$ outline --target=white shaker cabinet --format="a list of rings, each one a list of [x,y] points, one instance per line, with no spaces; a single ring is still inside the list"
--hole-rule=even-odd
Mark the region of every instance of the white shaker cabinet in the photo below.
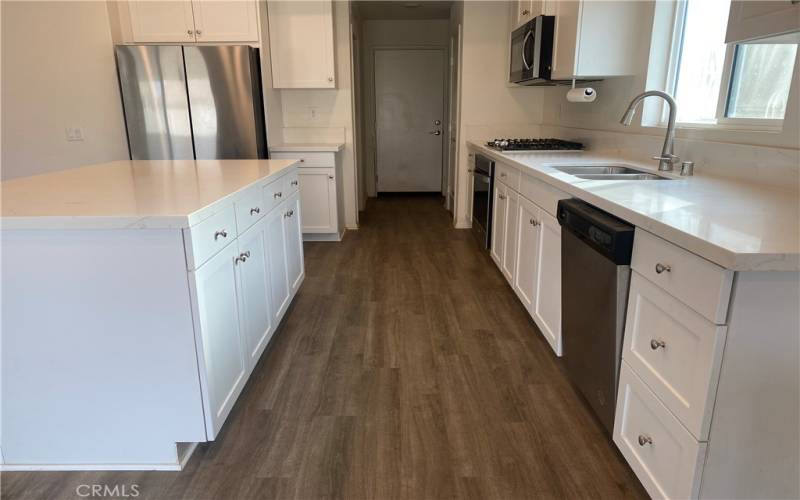
[[[301,226],[301,208],[299,195],[296,193],[286,201],[286,210],[284,214],[284,237],[286,252],[287,283],[292,294],[298,289],[304,278],[303,253]]]
[[[269,341],[274,330],[270,295],[269,266],[267,247],[266,219],[263,218],[239,237],[239,254],[235,260],[239,292],[240,326],[244,342],[248,371],[252,370]]]
[[[132,0],[128,2],[131,31],[134,42],[195,42],[194,25],[194,18],[191,1],[158,1]]]
[[[552,80],[566,80],[577,78],[619,76],[635,74],[637,70],[635,66],[640,43],[642,21],[646,16],[647,2],[640,2],[619,0],[609,1],[587,1],[562,0],[546,3],[547,15],[555,15],[555,28],[553,48]]]
[[[520,0],[511,2],[513,27],[516,28],[529,21],[535,17],[544,13],[543,12],[544,2],[541,0]]]
[[[253,0],[224,1],[220,0],[171,1],[128,0],[128,12],[130,21],[132,42],[255,42],[259,41],[257,3]]]
[[[508,202],[507,204],[508,189],[503,183],[495,182],[492,198],[492,214],[491,237],[490,254],[495,263],[502,272],[503,264],[503,259],[505,255],[505,234]]]
[[[332,0],[314,0],[312,1],[288,1],[268,2],[268,16],[270,49],[273,84],[273,88],[335,88],[335,78]]]
[[[341,144],[329,144],[327,145],[303,145],[309,149],[304,150],[299,146],[287,145],[270,147],[271,159],[296,159],[301,162],[298,169],[299,203],[302,210],[302,225],[301,230],[303,241],[340,241],[345,233],[344,212],[344,189],[340,154]]]
[[[281,208],[272,211],[266,218],[266,235],[269,269],[270,294],[272,303],[272,320],[277,324],[288,306],[291,298],[287,275],[286,256],[283,222],[285,210],[281,204]]]
[[[536,269],[536,290],[534,303],[530,312],[546,339],[558,356],[562,355],[561,326],[561,228],[556,218],[551,215],[544,210],[539,210],[539,215],[537,228],[539,233],[539,243],[536,255],[538,262]]]
[[[787,0],[772,1],[756,0],[735,0],[731,1],[725,43],[744,42],[758,40],[765,42],[772,38],[781,37],[773,43],[800,43],[800,3]]]
[[[204,381],[203,388],[206,411],[206,432],[209,440],[214,439],[226,419],[246,381],[247,367],[242,336],[239,326],[239,309],[237,301],[237,282],[233,263],[239,254],[236,242],[230,244],[196,270],[189,273],[194,304],[193,311],[196,317],[198,339],[202,346],[202,355],[199,360],[201,377]]]
[[[537,206],[528,200],[521,197],[519,201],[518,214],[518,223],[515,229],[518,234],[518,245],[517,249],[518,259],[513,282],[513,289],[528,311],[533,310],[536,297],[537,286],[537,269],[539,261],[537,257],[540,234],[538,227],[539,223],[539,210]]]

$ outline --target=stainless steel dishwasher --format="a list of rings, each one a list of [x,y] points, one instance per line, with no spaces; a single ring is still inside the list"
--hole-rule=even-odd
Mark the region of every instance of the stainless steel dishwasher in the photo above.
[[[562,324],[563,360],[574,385],[579,389],[608,432],[612,433],[630,274],[630,263],[635,227],[578,199],[560,200],[557,209],[557,218],[562,227],[561,253],[562,277]]]

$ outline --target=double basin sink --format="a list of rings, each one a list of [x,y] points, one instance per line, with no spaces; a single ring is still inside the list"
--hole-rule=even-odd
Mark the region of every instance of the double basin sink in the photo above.
[[[555,166],[554,169],[582,179],[601,180],[670,180],[669,178],[660,176],[646,171],[626,166],[606,165],[573,165],[571,166]]]

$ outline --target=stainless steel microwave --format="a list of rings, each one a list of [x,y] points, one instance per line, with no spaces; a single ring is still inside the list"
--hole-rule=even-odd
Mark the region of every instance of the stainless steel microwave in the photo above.
[[[511,52],[509,82],[522,85],[548,84],[551,77],[555,17],[540,15],[513,31],[511,37]]]

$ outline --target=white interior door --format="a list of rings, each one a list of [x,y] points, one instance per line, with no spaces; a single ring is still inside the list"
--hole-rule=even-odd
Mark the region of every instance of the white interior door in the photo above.
[[[377,151],[377,191],[382,192],[441,192],[443,153],[445,51],[440,49],[384,50],[375,50],[375,80]]]

